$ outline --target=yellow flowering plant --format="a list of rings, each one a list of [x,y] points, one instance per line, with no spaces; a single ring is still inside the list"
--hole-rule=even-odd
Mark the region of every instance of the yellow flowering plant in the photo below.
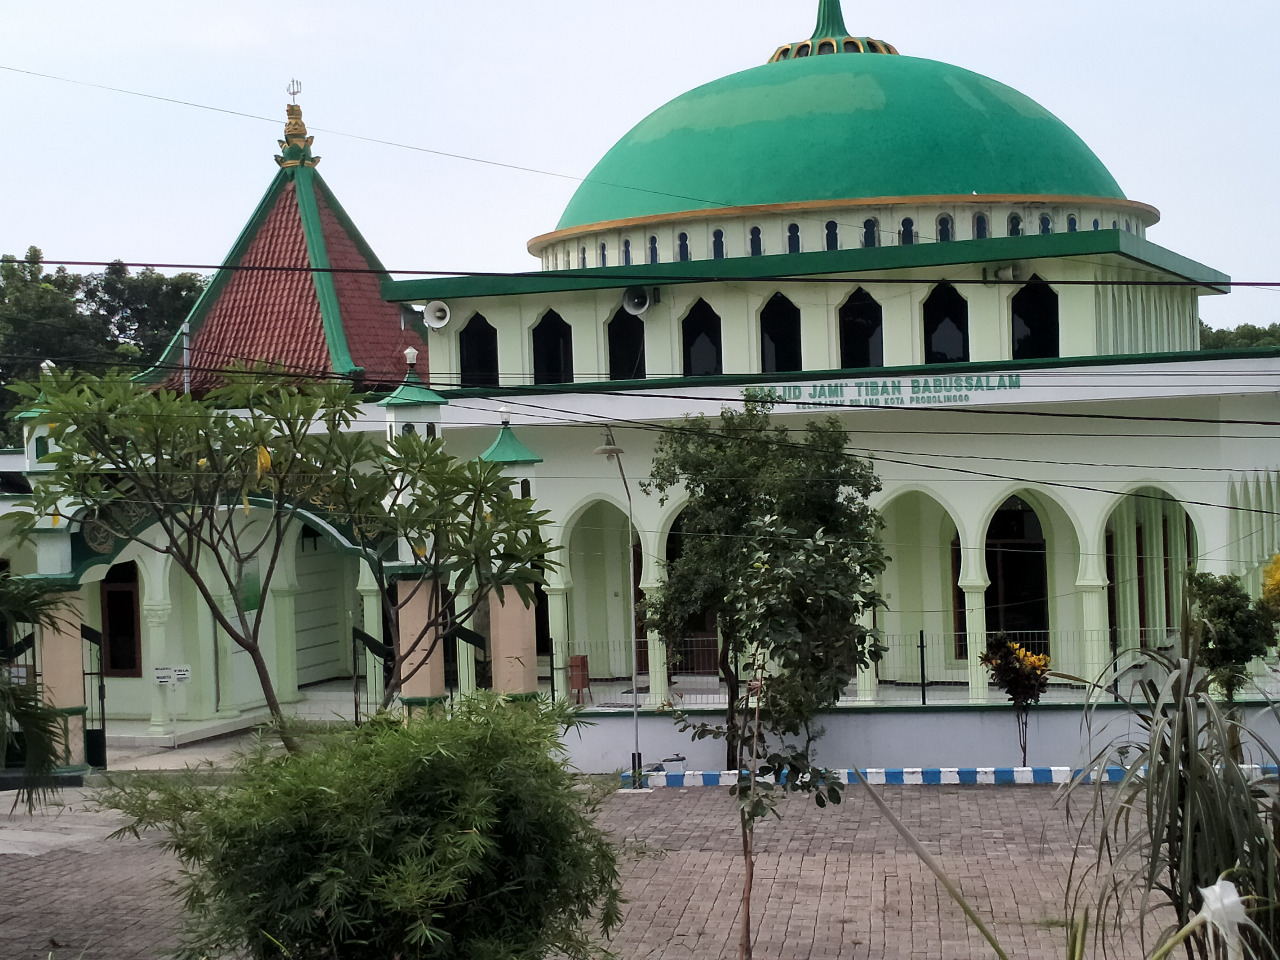
[[[1023,766],[1026,766],[1028,724],[1031,705],[1038,703],[1048,684],[1047,676],[1051,658],[1046,654],[1037,654],[1008,639],[1004,632],[988,636],[986,650],[980,659],[981,664],[988,668],[994,683],[1003,689],[1014,706]]]

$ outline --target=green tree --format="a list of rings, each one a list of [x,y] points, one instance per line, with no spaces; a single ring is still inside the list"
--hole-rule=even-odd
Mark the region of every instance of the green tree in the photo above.
[[[139,386],[124,374],[44,373],[39,382],[15,385],[34,421],[49,426],[50,453],[41,461],[49,469],[33,474],[32,525],[48,518],[79,519],[120,542],[131,541],[168,557],[191,581],[223,631],[250,656],[269,711],[279,724],[284,719],[261,643],[264,609],[257,599],[270,589],[284,547],[302,509],[333,510],[335,521],[358,527],[358,535],[381,549],[373,560],[400,559],[383,580],[388,592],[396,580],[424,589],[428,576],[461,567],[486,589],[509,582],[518,590],[542,576],[522,559],[541,550],[540,520],[530,501],[516,499],[494,471],[457,461],[442,452],[439,442],[403,434],[388,442],[381,423],[371,429],[356,423],[363,397],[341,382],[292,380],[259,368],[228,371],[225,385],[201,397]],[[394,661],[399,672],[429,635],[395,639]],[[405,677],[394,674],[390,697]],[[403,603],[403,586],[389,604]]]
[[[190,960],[225,955],[265,960],[326,957],[335,960],[526,960],[554,956],[583,960],[599,952],[590,941],[592,927],[607,935],[621,919],[616,852],[593,818],[599,798],[570,768],[559,737],[578,722],[567,704],[512,704],[491,696],[464,699],[450,715],[440,711],[402,721],[383,715],[359,728],[325,732],[303,753],[281,758],[261,749],[240,760],[229,781],[212,786],[199,772],[126,781],[105,792],[100,801],[130,819],[122,834],[158,827],[185,868],[177,881],[188,913],[177,956]]]
[[[1255,658],[1264,656],[1276,646],[1275,622],[1276,610],[1265,600],[1251,601],[1238,576],[1221,576],[1200,572],[1188,576],[1189,598],[1192,605],[1192,615],[1203,627],[1200,643],[1199,662],[1231,703],[1248,681],[1248,666]]]
[[[1272,347],[1280,347],[1280,323],[1274,323],[1265,328],[1246,323],[1233,328],[1212,329],[1201,320],[1200,325],[1200,341],[1202,350],[1217,350]]]
[[[752,524],[771,516],[803,543],[819,535],[856,561],[859,574],[847,583],[850,602],[858,613],[869,612],[881,602],[871,583],[887,562],[878,536],[883,522],[865,499],[880,487],[871,465],[845,452],[845,432],[835,417],[808,422],[798,434],[770,422],[774,397],[747,395],[742,411],[724,408],[717,423],[704,417],[689,418],[664,434],[657,447],[651,478],[641,486],[664,501],[682,491],[689,496],[681,516],[682,531],[679,555],[668,565],[665,583],[647,600],[648,619],[670,643],[686,637],[691,622],[714,613],[720,638],[719,672],[729,691],[725,723],[726,763],[737,763],[739,712],[743,693],[740,678],[748,644],[728,597],[749,573],[749,557],[743,550],[743,537]],[[861,665],[880,657],[872,632],[851,617],[831,639],[836,645],[820,686],[810,692],[822,702],[833,702]],[[805,600],[803,582],[783,596],[796,604]]]
[[[100,273],[87,275],[83,279],[81,302],[86,323],[94,330],[104,330],[108,338],[104,346],[120,361],[131,358],[143,369],[154,363],[177,332],[204,290],[207,279],[199,274],[186,272],[168,276],[148,267],[133,275],[125,264],[117,260]]]

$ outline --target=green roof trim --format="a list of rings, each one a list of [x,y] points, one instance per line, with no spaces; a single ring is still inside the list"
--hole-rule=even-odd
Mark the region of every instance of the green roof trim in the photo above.
[[[811,39],[817,40],[829,37],[842,38],[849,34],[842,13],[840,0],[820,0],[817,23]]]
[[[622,288],[632,285],[660,285],[752,280],[774,282],[781,278],[908,269],[1065,257],[1117,256],[1223,293],[1231,277],[1120,229],[1064,233],[802,253],[558,271],[387,281],[382,285],[383,298],[394,302],[462,299]]]
[[[325,242],[318,204],[315,195],[316,181],[320,179],[312,167],[302,166],[288,171],[294,175],[299,212],[308,249],[309,265],[313,268],[312,277],[316,290],[332,368],[338,375],[349,375],[359,370],[352,360],[342,322],[340,306]]]
[[[447,400],[439,394],[422,383],[415,372],[410,371],[401,385],[385,398],[376,404],[381,407],[392,407],[431,404],[439,405],[448,404]]]
[[[639,122],[606,153],[575,192],[558,224],[559,230],[623,219],[664,216],[695,210],[790,203],[900,197],[994,195],[1126,198],[1118,183],[1085,142],[1049,110],[1005,84],[957,66],[923,58],[876,54],[802,57],[764,64],[705,84],[670,101]]]
[[[509,423],[504,422],[496,440],[480,457],[482,461],[512,465],[530,465],[544,462],[517,438]]]

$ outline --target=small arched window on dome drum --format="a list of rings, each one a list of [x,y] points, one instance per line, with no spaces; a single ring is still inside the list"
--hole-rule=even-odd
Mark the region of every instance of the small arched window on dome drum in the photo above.
[[[1076,215],[1069,215],[1067,225],[1068,233],[1074,233],[1078,231],[1078,223]]]
[[[535,384],[573,383],[572,328],[553,310],[547,312],[532,330],[531,335]]]
[[[797,223],[791,223],[788,228],[788,252],[792,254],[796,254],[801,252],[800,228]]]
[[[923,325],[926,364],[961,362],[967,362],[969,358],[967,303],[951,284],[944,282],[937,285],[923,304]]]
[[[1125,228],[1126,232],[1132,232],[1132,227],[1130,219],[1126,219],[1125,224]]]
[[[1053,230],[1052,218],[1046,214],[1042,214],[1039,218],[1039,231],[1041,235],[1047,235],[1052,234]]]
[[[783,294],[775,293],[762,309],[760,317],[761,351],[761,372],[772,373],[796,371],[801,370],[801,341],[800,310]]]
[[[868,248],[872,248],[878,246],[878,222],[874,219],[867,219],[863,225],[863,231],[862,246]]]
[[[811,44],[807,41],[800,44],[795,48],[795,57],[800,58],[809,56],[811,51]]]
[[[937,223],[937,238],[938,242],[949,242],[953,240],[954,236],[954,226],[952,218],[948,215],[944,214],[939,216]]]
[[[724,230],[718,229],[713,232],[713,259],[723,259],[725,256],[725,249]]]
[[[859,53],[863,52],[862,46],[858,40],[851,38],[846,38],[843,44],[843,49],[845,53]]]
[[[623,262],[624,266],[632,266],[631,240],[629,238],[625,238],[623,244]]]
[[[980,213],[974,216],[974,239],[986,239],[989,235],[989,227],[987,215]]]
[[[884,54],[888,52],[880,41],[872,40],[868,40],[868,46],[871,52]]]
[[[899,239],[901,245],[911,245],[915,243],[915,238],[914,222],[912,218],[904,218],[901,223],[901,229]]]
[[[1022,219],[1020,214],[1009,214],[1007,235],[1010,237],[1017,237],[1022,235]]]
[[[498,343],[496,330],[482,314],[474,314],[458,334],[460,381],[461,387],[497,387],[499,383]]]
[[[720,318],[703,299],[699,299],[690,310],[682,322],[683,374],[688,377],[718,375],[722,373],[721,328]]]
[[[1114,229],[1118,229],[1118,224],[1117,220],[1113,220],[1111,229],[1116,230]]]
[[[1011,300],[1011,313],[1012,360],[1027,360],[1057,358],[1059,354],[1059,318],[1058,297],[1052,288],[1037,275],[1033,275],[1024,287]]]
[[[608,266],[607,259],[607,243],[601,242],[599,250],[599,266],[604,267]]]
[[[682,232],[678,235],[677,252],[677,257],[680,262],[685,262],[690,260],[690,252],[687,233]]]
[[[1093,230],[1096,231],[1100,230],[1100,221],[1098,218],[1094,218],[1093,223]]]
[[[658,239],[656,236],[650,236],[648,243],[649,250],[648,261],[651,265],[659,263]]]
[[[759,256],[763,255],[762,235],[760,226],[753,226],[750,231],[750,256]]]
[[[789,45],[780,48],[775,56],[775,59],[780,61],[790,58],[791,48]]]
[[[825,231],[826,241],[826,249],[829,251],[835,251],[840,249],[839,244],[839,231],[837,222],[833,220],[826,223]]]
[[[883,367],[882,306],[860,286],[839,309],[840,366],[844,369],[858,369]]]
[[[821,55],[836,54],[836,47],[834,41],[829,39],[824,39],[819,43],[818,54]]]

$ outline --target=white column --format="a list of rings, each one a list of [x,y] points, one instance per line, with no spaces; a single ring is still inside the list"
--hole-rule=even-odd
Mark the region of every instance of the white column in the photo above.
[[[149,651],[149,657],[144,658],[144,680],[149,683],[151,690],[151,718],[149,732],[155,734],[169,734],[173,732],[171,701],[171,683],[161,684],[154,681],[154,667],[170,665],[166,629],[172,613],[172,605],[167,603],[147,603],[142,606],[143,632],[142,645],[144,650]]]
[[[280,703],[294,703],[303,699],[298,689],[296,625],[296,601],[299,591],[292,587],[277,587],[270,592],[270,601],[264,595],[263,602],[270,602],[274,630],[272,640],[275,650],[264,650],[264,658],[274,665],[274,682],[276,694]]]
[[[454,638],[458,681],[458,697],[468,697],[474,695],[477,689],[475,647],[463,640]],[[466,609],[472,602],[475,590],[475,583],[470,583],[456,594],[456,609]]]
[[[383,599],[377,583],[367,565],[362,563],[357,588],[360,599],[364,632],[379,642],[387,642],[383,630]],[[383,661],[362,645],[366,688],[366,701],[375,707],[381,704],[385,687]]]
[[[986,618],[986,584],[961,583],[965,602],[969,697],[972,702],[985,702],[988,698],[988,687],[989,677],[987,669],[980,663],[980,659],[985,651],[987,631]]]
[[[544,589],[548,607],[548,622],[551,635],[554,665],[553,670],[553,690],[556,699],[568,698],[569,694],[569,677],[568,673],[570,649],[569,643],[568,610],[568,587],[563,584],[548,583]]]

